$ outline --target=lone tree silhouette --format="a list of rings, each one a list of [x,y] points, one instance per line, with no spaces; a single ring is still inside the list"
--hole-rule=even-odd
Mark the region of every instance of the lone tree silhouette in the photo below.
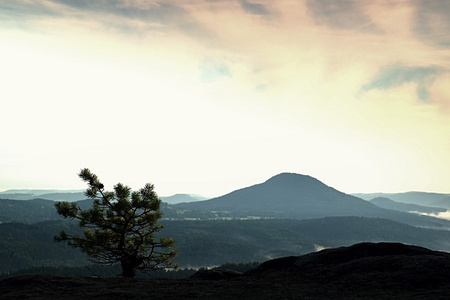
[[[152,184],[146,184],[144,188],[137,192],[132,192],[130,188],[120,183],[114,186],[114,192],[106,191],[96,175],[92,173],[88,168],[80,170],[79,177],[89,185],[84,194],[93,200],[93,205],[91,209],[83,210],[74,202],[59,202],[55,203],[58,214],[66,218],[79,220],[79,226],[85,228],[84,236],[70,235],[61,230],[59,236],[55,236],[55,241],[64,242],[75,248],[79,248],[88,255],[88,259],[92,262],[107,265],[120,263],[123,277],[134,278],[137,270],[144,272],[169,268],[178,268],[172,260],[177,254],[175,250],[168,250],[173,247],[175,241],[171,238],[155,237],[154,234],[162,230],[163,225],[157,225],[158,220],[163,216],[160,207],[161,201],[157,195]]]

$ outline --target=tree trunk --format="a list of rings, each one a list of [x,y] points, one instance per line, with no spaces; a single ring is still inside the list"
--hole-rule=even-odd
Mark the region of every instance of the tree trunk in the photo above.
[[[122,272],[122,276],[128,278],[133,278],[137,275],[136,274],[135,266],[133,265],[129,262],[125,261],[121,261]]]

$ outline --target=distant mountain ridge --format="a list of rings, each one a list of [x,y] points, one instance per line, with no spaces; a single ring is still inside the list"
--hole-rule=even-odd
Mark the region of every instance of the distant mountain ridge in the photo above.
[[[43,199],[57,201],[76,201],[83,200],[87,198],[84,194],[84,190],[30,190],[24,189],[22,190],[16,189],[14,190],[8,190],[0,193],[0,199],[20,200]]]
[[[409,191],[411,192],[397,193],[356,193],[351,195],[361,198],[365,200],[369,200],[380,197],[389,199],[398,202],[421,205],[423,206],[440,207],[450,209],[450,194],[442,193],[433,193],[425,192]]]
[[[168,196],[164,196],[160,197],[161,200],[169,204],[175,204],[188,202],[192,202],[208,200],[208,199],[209,198],[198,195],[188,194],[174,194],[176,195]]]
[[[384,218],[417,226],[436,227],[449,227],[450,222],[444,220],[385,209],[351,195],[346,194],[326,185],[320,181],[310,176],[292,173],[281,173],[262,183],[240,189],[220,197],[198,202],[177,204],[173,207],[188,210],[219,211],[220,212],[227,211],[233,216],[259,216],[277,218],[312,219],[333,216],[352,216]]]
[[[0,196],[2,194],[33,194],[38,195],[54,193],[72,193],[80,192],[84,191],[79,189],[75,190],[70,190],[50,189],[9,189],[4,191],[0,192]]]
[[[399,209],[383,208],[357,197],[343,193],[310,176],[292,173],[281,173],[261,183],[234,191],[225,195],[211,199],[198,201],[200,196],[183,194],[179,194],[169,197],[160,197],[165,202],[162,207],[165,219],[180,220],[186,219],[205,220],[238,218],[242,219],[274,218],[285,219],[310,219],[328,217],[350,216],[383,218],[415,226],[434,228],[450,228],[450,221],[436,218],[403,212]],[[84,209],[90,207],[90,201],[84,201],[86,197],[83,192],[65,192],[45,193],[50,190],[29,190],[30,194],[16,193],[10,194],[11,190],[0,193],[0,200],[4,200],[6,196],[15,195],[21,200],[37,199],[43,199],[55,201],[77,201]],[[17,216],[13,218],[6,215],[0,216],[3,222],[22,221],[22,215],[25,222],[33,222],[38,221],[38,214],[34,214],[30,217],[13,211],[21,208],[15,204],[15,209],[9,206],[10,214]],[[431,194],[432,198],[444,201],[448,198],[442,199],[439,194]],[[0,201],[0,206],[13,204]],[[165,204],[170,201],[183,202],[175,204]],[[12,190],[14,192],[24,192],[28,190]],[[43,206],[51,206],[52,202]],[[431,193],[418,193],[422,195]],[[413,192],[414,196],[418,192]],[[48,219],[47,214],[44,219]]]
[[[22,200],[43,199],[55,201],[69,201],[69,202],[85,200],[87,198],[84,193],[84,190],[39,190],[17,189],[13,189],[0,192],[0,199],[18,200]],[[204,201],[210,198],[199,195],[191,194],[176,194],[171,196],[161,196],[160,199],[164,202],[170,204],[174,204],[186,202]]]
[[[437,214],[441,212],[445,212],[448,210],[445,208],[435,207],[431,207],[414,204],[399,202],[394,201],[388,198],[378,197],[368,201],[380,207],[388,209],[401,211],[408,212],[414,212],[432,214]]]

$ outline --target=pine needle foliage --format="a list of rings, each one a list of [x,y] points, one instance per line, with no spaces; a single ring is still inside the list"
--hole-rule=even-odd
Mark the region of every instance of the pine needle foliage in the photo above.
[[[57,211],[63,217],[79,221],[79,226],[85,228],[83,236],[67,234],[64,230],[60,232],[59,236],[55,236],[55,242],[63,242],[86,253],[90,261],[104,265],[109,265],[120,263],[122,270],[122,276],[132,278],[136,276],[136,270],[145,272],[178,267],[172,260],[177,254],[175,250],[171,250],[176,242],[171,238],[155,237],[155,233],[160,232],[164,226],[156,224],[162,216],[160,209],[161,201],[157,195],[152,184],[147,184],[141,190],[132,192],[130,188],[120,183],[114,186],[114,191],[106,191],[97,176],[86,168],[80,171],[79,177],[89,185],[84,195],[93,200],[92,208],[85,210],[81,209],[76,202],[59,202],[55,203]]]

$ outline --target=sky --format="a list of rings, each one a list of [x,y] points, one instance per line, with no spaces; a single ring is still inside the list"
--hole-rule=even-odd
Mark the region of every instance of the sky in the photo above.
[[[142,0],[0,0],[0,96],[1,106],[0,129],[0,189],[85,189],[85,184],[76,176],[82,168],[90,168],[110,190],[118,181],[138,190],[148,183],[154,183],[157,194],[165,196],[181,193],[190,193],[213,197],[264,181],[282,172],[290,172],[309,175],[345,193],[420,191],[450,193],[450,2],[438,0],[366,0],[279,0],[170,0],[164,1]]]

